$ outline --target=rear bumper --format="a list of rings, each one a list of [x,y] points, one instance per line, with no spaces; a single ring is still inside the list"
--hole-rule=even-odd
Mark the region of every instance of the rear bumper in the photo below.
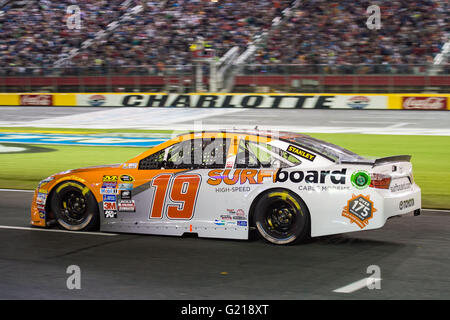
[[[417,185],[413,185],[411,190],[406,191],[397,193],[389,192],[389,194],[384,196],[384,209],[383,211],[385,220],[391,217],[398,216],[411,213],[415,213],[420,212],[421,206],[421,189]]]

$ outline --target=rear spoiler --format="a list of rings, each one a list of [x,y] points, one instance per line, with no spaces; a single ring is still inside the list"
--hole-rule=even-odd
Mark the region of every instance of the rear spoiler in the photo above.
[[[372,167],[378,166],[381,165],[388,163],[399,162],[410,162],[411,158],[411,155],[400,155],[396,156],[392,156],[380,158],[372,160],[368,159],[361,160],[351,161],[346,160],[341,162],[343,164],[357,164],[372,165]]]
[[[411,155],[400,155],[396,156],[393,156],[376,159],[373,166],[375,167],[376,166],[381,165],[386,163],[397,162],[410,162],[411,158]]]

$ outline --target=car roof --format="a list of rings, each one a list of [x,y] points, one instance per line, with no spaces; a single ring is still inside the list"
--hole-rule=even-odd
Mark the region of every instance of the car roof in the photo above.
[[[283,131],[266,130],[252,129],[244,130],[246,129],[222,129],[220,130],[214,130],[194,131],[186,132],[178,135],[177,137],[194,134],[225,134],[223,133],[238,135],[244,135],[242,134],[249,135],[260,136],[269,138],[274,139],[285,140],[289,140],[297,138],[304,138],[308,137],[311,138],[310,136],[298,133]]]

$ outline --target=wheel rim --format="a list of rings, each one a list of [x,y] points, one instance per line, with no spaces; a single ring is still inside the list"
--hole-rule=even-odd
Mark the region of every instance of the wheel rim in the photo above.
[[[61,199],[61,205],[60,209],[62,214],[63,219],[70,224],[77,224],[81,223],[85,219],[85,215],[87,210],[87,200],[83,194],[79,191],[75,190],[71,190],[64,194]]]
[[[276,201],[267,208],[265,215],[265,221],[266,229],[268,233],[277,238],[287,238],[292,235],[296,225],[297,217],[297,210],[294,205],[289,202],[285,201]]]

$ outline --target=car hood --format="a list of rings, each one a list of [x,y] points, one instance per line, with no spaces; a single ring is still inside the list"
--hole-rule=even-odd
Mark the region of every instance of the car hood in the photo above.
[[[55,176],[60,175],[72,174],[77,173],[95,171],[99,169],[114,169],[118,168],[123,164],[114,164],[112,165],[107,165],[95,166],[73,169],[61,172],[54,174]]]

